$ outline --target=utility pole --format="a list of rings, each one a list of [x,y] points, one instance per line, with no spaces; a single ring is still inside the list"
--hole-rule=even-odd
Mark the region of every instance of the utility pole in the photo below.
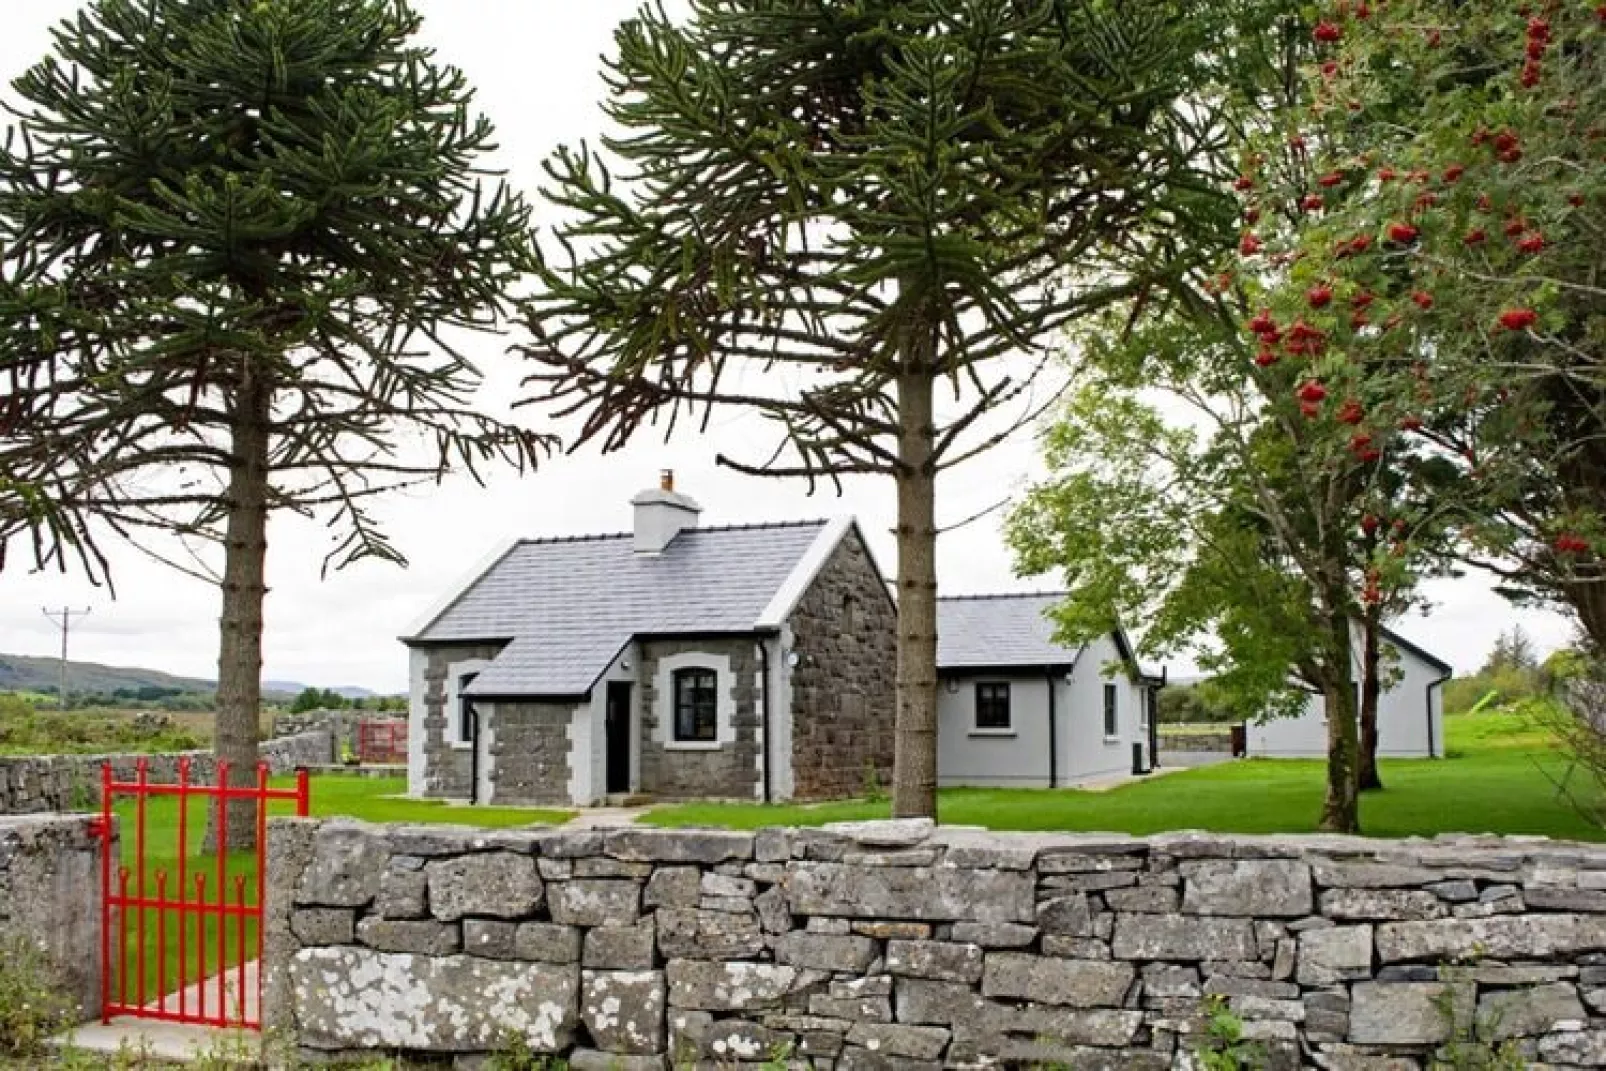
[[[88,616],[92,609],[74,610],[64,606],[59,612],[44,608],[43,613],[59,628],[61,635],[61,650],[59,668],[58,710],[66,711],[68,692],[68,640],[73,619]]]

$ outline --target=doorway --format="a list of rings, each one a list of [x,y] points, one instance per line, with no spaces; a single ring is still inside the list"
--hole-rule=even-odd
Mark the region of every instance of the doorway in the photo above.
[[[606,768],[606,791],[609,795],[630,793],[631,788],[631,708],[632,686],[631,682],[609,682],[607,686],[605,724]]]

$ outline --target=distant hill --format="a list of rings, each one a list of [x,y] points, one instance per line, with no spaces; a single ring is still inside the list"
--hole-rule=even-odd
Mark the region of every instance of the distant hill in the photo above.
[[[138,667],[120,667],[69,660],[69,687],[72,693],[105,693],[146,688],[174,689],[182,692],[212,693],[216,686],[214,681],[176,676],[161,671]],[[49,657],[0,654],[0,691],[31,691],[54,690],[59,680],[59,661]],[[286,681],[263,681],[265,697],[277,699],[290,698],[304,690],[307,685]],[[356,686],[343,686],[331,689],[349,699],[374,697],[378,693]]]
[[[138,689],[144,687],[175,689],[185,692],[212,692],[216,686],[210,681],[181,677],[145,668],[108,666],[95,663],[68,661],[69,687],[73,693],[88,692],[112,693],[120,689]],[[56,658],[0,654],[0,690],[37,691],[47,688],[54,689],[59,681],[59,663]]]

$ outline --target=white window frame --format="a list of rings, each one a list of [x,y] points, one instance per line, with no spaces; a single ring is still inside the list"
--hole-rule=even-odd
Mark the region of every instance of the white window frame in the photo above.
[[[654,679],[654,741],[668,751],[717,751],[735,741],[734,724],[735,716],[734,681],[729,656],[700,652],[687,652],[663,657],[659,660]],[[716,738],[711,741],[681,741],[674,738],[674,672],[683,669],[704,669],[714,672],[716,681]]]
[[[463,719],[460,689],[462,676],[481,673],[491,662],[486,659],[474,659],[450,664],[447,668],[446,691],[446,725],[447,743],[453,750],[466,751],[473,747],[473,740],[462,740]]]
[[[974,681],[971,691],[971,722],[969,735],[980,737],[1013,737],[1017,735],[1017,730],[1014,724],[1014,700],[1012,681],[991,679]],[[1005,701],[1010,723],[1003,727],[988,727],[979,724],[980,702],[980,690],[984,687],[1002,687],[1005,691]]]

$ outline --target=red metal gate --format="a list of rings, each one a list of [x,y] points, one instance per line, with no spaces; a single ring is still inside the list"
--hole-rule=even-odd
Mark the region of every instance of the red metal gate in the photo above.
[[[260,977],[254,965],[261,960],[267,808],[272,801],[290,801],[297,816],[308,815],[309,784],[306,770],[298,771],[294,789],[270,789],[268,765],[259,764],[255,785],[228,785],[229,764],[218,762],[214,786],[191,783],[191,760],[182,757],[177,764],[177,784],[151,782],[148,759],[137,761],[135,781],[116,781],[111,764],[102,767],[102,982],[103,1021],[122,1015],[179,1023],[260,1029]],[[238,853],[220,852],[190,860],[191,808],[196,800],[206,801],[198,817],[204,839],[206,810],[215,812],[218,842],[227,843],[228,803],[247,800],[256,802],[254,867]],[[112,863],[112,819],[119,797],[131,802],[133,843],[132,866]],[[167,866],[150,865],[165,858],[172,861],[172,884]],[[216,882],[209,897],[208,871]],[[160,812],[152,829],[152,805]]]
[[[361,764],[403,764],[407,763],[408,737],[408,722],[400,720],[364,721],[358,723],[358,759]]]

